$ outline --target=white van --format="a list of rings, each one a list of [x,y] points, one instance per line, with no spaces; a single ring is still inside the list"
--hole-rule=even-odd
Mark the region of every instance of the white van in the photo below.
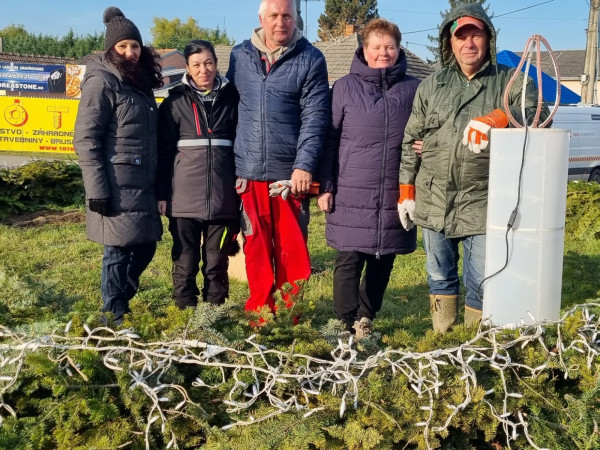
[[[569,153],[569,180],[580,180],[600,182],[600,106],[578,105],[561,105],[553,119],[553,128],[569,129],[571,134]]]

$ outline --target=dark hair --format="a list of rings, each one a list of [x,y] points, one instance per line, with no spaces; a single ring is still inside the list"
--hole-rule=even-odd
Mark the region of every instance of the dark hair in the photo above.
[[[369,36],[374,33],[380,36],[383,35],[390,35],[394,39],[397,46],[400,47],[401,37],[401,33],[397,25],[385,19],[377,18],[378,19],[373,19],[367,23],[365,27],[362,29],[361,34],[362,39],[365,46],[367,45]]]
[[[215,61],[215,62],[219,62],[213,45],[211,42],[204,40],[191,40],[186,46],[183,53],[185,60],[186,64],[188,64],[188,60],[191,55],[203,52],[204,51],[209,51],[212,55]]]
[[[163,86],[162,75],[161,73],[162,69],[160,62],[160,57],[155,51],[148,47],[142,45],[140,57],[138,61],[134,62],[127,59],[118,54],[114,47],[111,48],[105,52],[105,59],[117,68],[124,78],[144,90],[158,88]]]

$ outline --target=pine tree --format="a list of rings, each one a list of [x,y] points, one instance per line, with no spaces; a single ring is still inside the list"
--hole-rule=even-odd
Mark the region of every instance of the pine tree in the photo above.
[[[84,35],[75,35],[72,29],[63,37],[30,33],[21,25],[10,25],[0,30],[0,34],[4,39],[4,51],[9,52],[23,54],[44,55],[48,56],[80,58],[96,50],[102,50],[104,46],[104,33],[99,33]]]
[[[439,12],[443,23],[443,21],[450,12],[457,6],[463,4],[478,4],[482,6],[488,15],[493,16],[489,14],[489,5],[487,5],[488,0],[448,0],[449,4],[449,8],[447,10]],[[434,57],[433,61],[428,61],[431,63],[440,62],[440,57],[438,45],[439,35],[439,24],[438,29],[435,35],[428,35],[428,40],[433,44],[427,47]]]
[[[345,35],[345,28],[347,24],[354,25],[357,29],[361,29],[369,20],[379,17],[377,6],[377,0],[325,0],[325,9],[323,14],[318,19],[319,24],[318,37],[323,41],[330,40]]]

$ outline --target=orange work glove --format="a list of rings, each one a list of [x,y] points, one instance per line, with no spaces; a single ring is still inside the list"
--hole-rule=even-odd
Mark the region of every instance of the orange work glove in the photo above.
[[[508,124],[509,121],[507,115],[500,109],[496,109],[488,115],[472,119],[468,124],[464,131],[463,140],[463,145],[467,145],[469,149],[475,153],[479,153],[487,147],[489,142],[489,137],[488,135],[491,128],[505,128]]]
[[[406,231],[410,231],[414,226],[413,222],[415,209],[415,186],[407,184],[400,184],[399,189],[400,193],[398,203],[398,210],[400,221]]]

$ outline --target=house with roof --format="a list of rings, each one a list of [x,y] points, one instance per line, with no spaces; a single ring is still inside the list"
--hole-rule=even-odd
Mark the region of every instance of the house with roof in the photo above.
[[[186,63],[182,52],[176,49],[159,49],[155,51],[161,56],[161,61],[163,80],[164,85],[159,91],[165,91],[179,84],[185,72]],[[156,96],[163,97],[156,90],[155,92]]]
[[[75,64],[75,58],[63,57],[46,56],[38,55],[25,55],[13,53],[0,52],[0,62],[17,62],[33,64],[52,65],[71,64]]]

